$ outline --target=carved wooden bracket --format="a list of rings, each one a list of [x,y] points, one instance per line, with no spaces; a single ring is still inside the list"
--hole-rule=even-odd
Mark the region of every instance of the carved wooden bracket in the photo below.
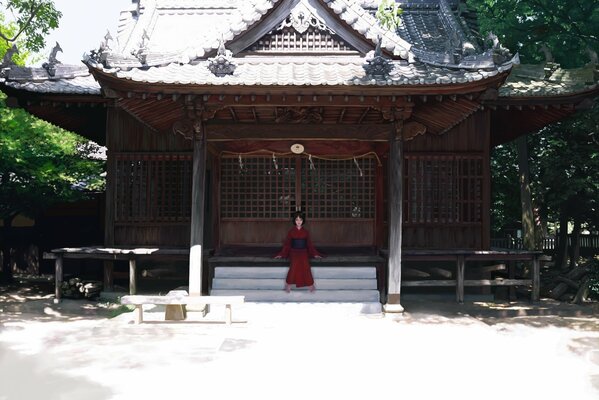
[[[427,130],[426,126],[418,122],[410,121],[411,122],[406,122],[403,126],[402,132],[401,133],[404,140],[407,141],[414,139],[417,136],[425,134]]]
[[[413,104],[408,104],[401,107],[380,107],[382,108],[373,107],[381,111],[383,119],[390,121],[406,120],[411,117],[412,113]]]
[[[479,100],[495,100],[498,98],[499,94],[498,90],[494,88],[489,88],[482,92],[479,97]]]
[[[186,118],[184,119],[178,120],[174,122],[172,127],[173,133],[182,135],[185,138],[189,140],[193,140],[194,134],[194,124],[192,120]]]
[[[195,120],[199,119],[203,121],[207,121],[215,117],[216,112],[225,107],[221,105],[217,106],[209,106],[206,104],[199,98],[194,95],[185,96],[184,101],[187,118],[191,120]]]
[[[194,119],[184,118],[174,122],[172,128],[174,134],[178,134],[189,140],[201,140],[205,132],[204,125],[202,119]]]
[[[275,122],[280,123],[295,123],[293,124],[320,123],[323,119],[323,110],[318,107],[277,107],[276,111],[277,117],[275,118]]]

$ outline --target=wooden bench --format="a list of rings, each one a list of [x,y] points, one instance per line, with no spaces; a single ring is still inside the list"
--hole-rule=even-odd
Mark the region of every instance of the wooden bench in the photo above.
[[[143,305],[148,304],[158,305],[175,306],[198,305],[208,305],[213,304],[226,306],[225,311],[225,316],[226,324],[229,325],[232,323],[232,310],[231,308],[233,304],[244,304],[245,296],[189,296],[185,291],[172,291],[165,295],[129,295],[121,297],[120,304],[129,305],[135,305],[137,310],[135,322],[138,324],[143,322]],[[181,315],[185,316],[184,310]]]

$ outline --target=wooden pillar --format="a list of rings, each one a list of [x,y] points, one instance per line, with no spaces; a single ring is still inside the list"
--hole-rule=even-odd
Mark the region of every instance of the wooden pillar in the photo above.
[[[389,217],[389,248],[388,271],[388,292],[386,304],[384,306],[384,311],[388,313],[393,312],[403,312],[404,310],[400,303],[401,281],[402,234],[403,173],[403,153],[402,120],[395,120],[389,139],[389,188],[388,195]]]
[[[456,266],[457,270],[456,277],[456,298],[457,302],[462,303],[464,302],[464,289],[465,267],[465,255],[458,255],[457,257]]]
[[[55,260],[55,296],[54,303],[58,304],[61,300],[61,289],[63,278],[63,253],[58,253]]]
[[[207,159],[206,150],[206,140],[205,127],[200,119],[194,123],[192,181],[191,224],[190,252],[189,265],[189,295],[201,295],[202,287],[202,266],[204,211],[205,180]]]
[[[532,262],[532,289],[531,298],[532,302],[538,302],[540,299],[540,262],[538,254],[534,254]]]
[[[114,135],[118,135],[119,129],[119,110],[113,106],[109,106],[107,110],[106,133],[107,159],[106,189],[105,192],[105,215],[104,246],[111,247],[115,244],[114,232],[116,184],[116,160],[114,156],[114,151],[113,139]],[[107,260],[103,262],[104,272],[104,290],[112,291],[114,287],[114,278],[113,274],[114,268],[114,262]]]

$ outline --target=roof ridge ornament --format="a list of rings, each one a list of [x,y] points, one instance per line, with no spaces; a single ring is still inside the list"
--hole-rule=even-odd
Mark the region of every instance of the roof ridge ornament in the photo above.
[[[113,41],[113,37],[111,35],[109,30],[107,30],[105,37],[104,35],[104,40],[101,42],[99,52],[101,53],[111,51],[112,49],[109,43],[111,41]]]
[[[57,41],[51,52],[49,56],[48,62],[42,64],[42,66],[47,72],[49,76],[54,77],[56,72],[56,68],[55,65],[57,64],[61,64],[61,63],[56,57],[58,52],[64,52]]]
[[[393,62],[382,55],[382,50],[381,48],[382,38],[380,34],[377,38],[377,43],[375,48],[373,57],[369,59],[366,59],[366,63],[362,66],[365,71],[368,78],[373,79],[387,79],[389,75],[394,68]]]
[[[292,27],[300,34],[304,33],[311,27],[315,28],[321,31],[325,31],[331,33],[335,32],[322,21],[317,18],[303,3],[300,3],[289,15],[275,30],[280,30],[286,27]]]
[[[7,77],[9,71],[11,66],[16,65],[12,58],[14,54],[20,54],[17,47],[14,43],[11,48],[8,49],[3,58],[0,64],[0,81]]]
[[[495,64],[500,65],[508,61],[511,57],[509,50],[501,45],[497,36],[493,32],[489,32],[486,38],[487,39],[487,43],[491,45],[490,49],[486,51],[492,55]]]
[[[3,68],[8,67],[12,65],[16,65],[14,61],[12,59],[13,55],[18,54],[19,54],[18,48],[17,48],[16,44],[13,44],[11,48],[9,48],[5,54],[4,54],[2,62],[0,64],[0,68]]]
[[[112,52],[112,49],[109,43],[114,40],[108,29],[97,50],[95,49],[91,50],[89,55],[84,55],[85,60],[91,60],[97,63],[100,63],[105,61],[107,57],[107,54]]]
[[[219,41],[219,45],[216,56],[208,59],[208,63],[209,63],[207,67],[212,73],[218,77],[223,77],[227,75],[232,75],[237,67],[233,61],[232,52],[226,49],[224,43],[224,39],[221,35],[221,39]]]
[[[134,50],[130,53],[139,60],[142,64],[146,64],[147,53],[148,49],[148,43],[150,39],[146,29],[143,29],[143,33],[139,44],[139,48],[136,50]]]

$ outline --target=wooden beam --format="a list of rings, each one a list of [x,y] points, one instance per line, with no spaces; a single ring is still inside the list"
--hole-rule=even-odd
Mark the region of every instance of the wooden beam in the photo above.
[[[208,122],[209,131],[208,136],[208,141],[249,140],[271,140],[294,139],[314,139],[347,140],[387,141],[390,123],[382,124],[347,125],[335,124],[261,124],[260,125],[252,124],[233,123],[229,124],[215,123]]]

